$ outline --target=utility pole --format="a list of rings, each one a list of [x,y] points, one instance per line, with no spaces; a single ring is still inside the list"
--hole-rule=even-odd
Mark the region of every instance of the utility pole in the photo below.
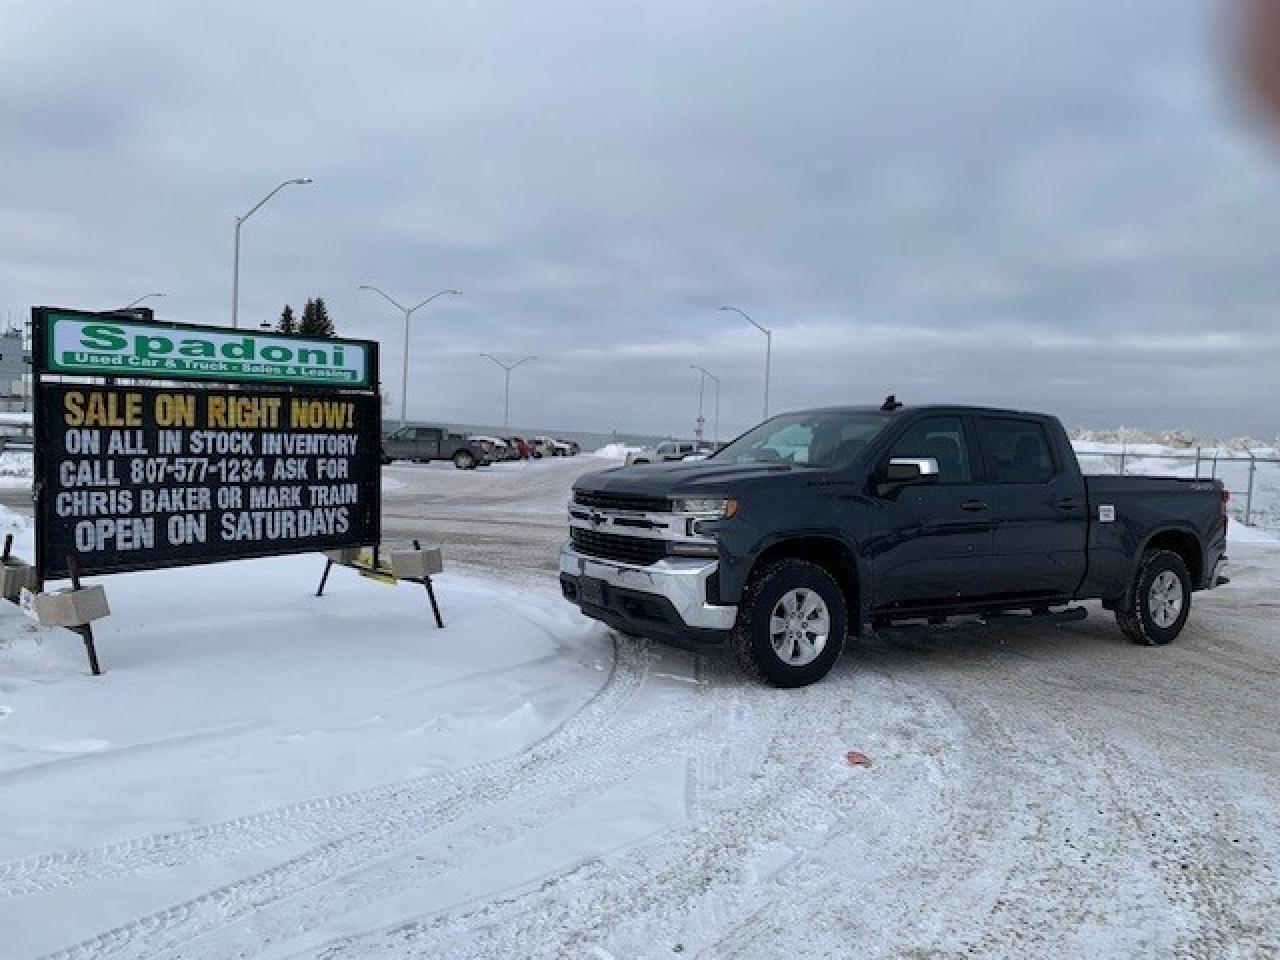
[[[736,306],[722,305],[718,309],[724,311],[731,311],[739,314],[766,336],[766,350],[764,388],[764,419],[768,420],[770,407],[769,399],[771,372],[771,351],[772,337],[771,330],[758,323],[744,311]]]
[[[119,308],[121,311],[128,310],[149,298],[162,298],[167,295],[162,292],[145,293],[127,304],[123,307]]]
[[[691,365],[692,369],[699,371],[703,377],[711,379],[715,385],[714,400],[714,411],[713,444],[718,444],[719,440],[720,396],[720,379],[709,371],[699,365]],[[699,414],[701,418],[702,399],[700,386],[700,397]]]
[[[238,303],[239,281],[240,244],[241,227],[255,212],[265,204],[278,192],[286,186],[296,184],[300,185],[310,184],[314,181],[308,177],[286,180],[279,184],[243,215],[235,217],[234,240],[233,275],[232,328],[238,328]]]
[[[409,341],[410,319],[413,313],[427,305],[437,298],[444,295],[461,295],[461,291],[456,289],[441,290],[412,307],[406,307],[376,286],[361,284],[358,289],[377,293],[404,314],[404,339],[403,343],[401,408],[400,427],[405,426],[407,419],[407,384],[409,365]]]
[[[528,362],[538,359],[536,355],[527,356],[517,362],[509,364],[505,363],[493,355],[481,352],[480,356],[489,359],[504,370],[504,405],[503,426],[505,430],[509,425],[509,404],[511,371]]]

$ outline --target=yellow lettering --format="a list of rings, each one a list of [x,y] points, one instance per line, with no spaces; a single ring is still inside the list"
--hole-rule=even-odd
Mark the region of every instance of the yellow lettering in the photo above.
[[[82,425],[84,421],[83,394],[78,391],[71,391],[64,395],[65,422],[66,426],[75,427]]]
[[[195,427],[195,415],[196,397],[190,394],[162,393],[155,397],[155,417],[157,425],[163,427]]]

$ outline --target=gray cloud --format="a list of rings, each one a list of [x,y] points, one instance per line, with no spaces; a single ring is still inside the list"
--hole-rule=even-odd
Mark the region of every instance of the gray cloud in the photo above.
[[[344,334],[382,339],[388,387],[399,396],[400,318],[382,301],[355,288],[371,282],[408,301],[452,285],[465,290],[414,318],[411,412],[422,419],[492,420],[501,410],[501,374],[479,352],[541,355],[513,377],[515,418],[533,424],[688,433],[697,399],[696,362],[722,376],[725,432],[758,416],[764,337],[717,304],[738,303],[775,331],[774,406],[871,401],[891,390],[911,401],[952,399],[1052,409],[1071,423],[1181,425],[1222,433],[1276,433],[1275,306],[1280,297],[1280,159],[1237,105],[1211,7],[1188,0],[873,3],[657,2],[640,3],[88,4],[7,3],[0,11],[0,310],[19,316],[34,302],[104,309],[159,288],[163,317],[218,324],[229,318],[232,219],[282,178],[310,175],[316,184],[285,191],[244,227],[241,316],[250,324],[321,293]]]

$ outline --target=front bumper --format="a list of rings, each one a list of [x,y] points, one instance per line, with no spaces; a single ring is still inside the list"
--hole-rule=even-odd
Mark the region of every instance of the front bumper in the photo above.
[[[696,647],[723,642],[736,619],[738,607],[708,603],[708,582],[717,574],[719,563],[713,560],[668,558],[646,566],[629,565],[580,553],[570,544],[564,544],[560,554],[561,585],[565,597],[579,606],[583,613],[626,633],[658,639],[688,647]],[[600,596],[590,601],[584,599],[581,583],[586,578],[601,584]]]

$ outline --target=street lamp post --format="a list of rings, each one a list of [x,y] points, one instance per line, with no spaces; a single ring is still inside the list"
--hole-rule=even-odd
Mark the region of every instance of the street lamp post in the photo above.
[[[166,294],[162,292],[145,293],[119,309],[122,311],[130,309],[148,298],[163,298]]]
[[[407,384],[409,364],[409,342],[410,319],[413,313],[429,304],[442,295],[461,295],[461,291],[456,289],[447,289],[439,291],[412,307],[405,307],[377,286],[362,284],[359,289],[377,293],[389,302],[404,314],[404,321],[401,410],[400,425],[404,426],[407,420]]]
[[[509,404],[511,371],[525,363],[538,359],[536,355],[527,356],[517,362],[510,364],[505,363],[493,355],[481,352],[480,357],[488,358],[504,370],[504,411],[503,426],[505,430],[509,425]]]
[[[704,379],[711,379],[715,386],[713,433],[713,444],[718,444],[719,428],[720,394],[720,379],[705,368],[697,365],[691,365],[692,369],[698,370]],[[700,420],[702,415],[702,395],[700,386],[700,397],[699,414]]]
[[[279,184],[243,215],[235,217],[234,240],[233,278],[232,327],[238,328],[238,302],[239,280],[240,243],[241,227],[254,213],[271,199],[275,194],[288,185],[297,184],[301,185],[313,183],[312,177],[288,179]]]
[[[735,306],[723,305],[718,308],[719,310],[736,312],[764,334],[767,338],[764,389],[764,420],[769,418],[769,395],[771,368],[771,330],[764,327],[751,318],[746,312]]]

